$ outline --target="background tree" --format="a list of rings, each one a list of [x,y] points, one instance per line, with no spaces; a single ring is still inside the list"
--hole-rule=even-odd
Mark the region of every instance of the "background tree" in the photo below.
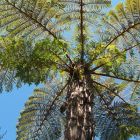
[[[55,78],[60,79],[58,84],[54,80],[50,90],[47,88],[35,90],[35,93],[26,104],[25,109],[21,114],[21,118],[17,127],[18,131],[17,139],[47,139],[51,138],[56,139],[61,136],[66,140],[90,140],[94,138],[95,134],[101,134],[102,139],[114,138],[114,133],[117,131],[120,139],[128,139],[128,134],[139,134],[140,125],[139,118],[136,108],[131,106],[120,94],[130,94],[135,98],[139,97],[139,67],[140,15],[139,11],[140,7],[140,0],[126,0],[125,5],[121,3],[117,6],[115,11],[111,10],[108,15],[104,15],[103,10],[106,12],[107,8],[110,4],[110,0],[105,0],[101,1],[97,0],[76,0],[72,1],[68,0],[54,0],[50,1],[40,0],[0,0],[0,27],[5,37],[2,37],[0,41],[1,81],[1,90],[4,88],[8,90],[12,90],[12,84],[16,83],[18,87],[23,83],[33,84],[31,83],[45,83]],[[66,41],[63,31],[74,28],[73,42]],[[102,129],[99,122],[103,117],[107,124],[101,124]],[[115,103],[116,97],[120,98],[121,103]],[[100,110],[98,105],[103,106]],[[98,113],[101,114],[99,118]],[[103,131],[110,129],[110,131]]]
[[[3,132],[5,133],[0,133],[0,140],[2,140],[6,134],[8,132]],[[0,129],[1,131],[1,126]]]

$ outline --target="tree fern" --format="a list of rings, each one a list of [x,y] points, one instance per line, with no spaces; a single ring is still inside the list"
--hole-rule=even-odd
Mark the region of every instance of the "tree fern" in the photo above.
[[[52,136],[54,140],[61,135],[61,126],[60,119],[63,113],[65,119],[63,135],[65,140],[75,140],[79,139],[86,140],[92,140],[95,134],[94,130],[99,128],[97,134],[101,134],[102,139],[113,138],[116,131],[120,139],[126,139],[127,133],[135,134],[139,134],[139,119],[136,112],[137,103],[133,102],[136,106],[131,106],[129,100],[124,97],[125,94],[134,96],[139,95],[139,89],[140,77],[139,68],[140,26],[139,0],[126,0],[125,4],[121,3],[117,5],[116,10],[112,10],[105,16],[102,9],[111,5],[109,0],[102,1],[80,0],[69,1],[71,0],[54,0],[50,1],[38,0],[31,1],[25,0],[1,0],[0,5],[1,12],[0,17],[1,27],[4,33],[1,43],[0,57],[1,67],[1,72],[4,73],[7,69],[11,74],[14,70],[13,80],[17,81],[19,79],[22,83],[35,84],[43,83],[44,84],[54,78],[61,79],[66,78],[63,82],[66,86],[65,97],[60,94],[65,87],[61,87],[59,90],[41,90],[37,90],[25,105],[25,110],[21,115],[18,128],[18,139],[48,139]],[[72,43],[64,40],[65,34],[61,31],[65,31],[72,28],[75,30],[75,38]],[[88,31],[92,32],[96,38],[93,37]],[[56,130],[54,136],[51,130]],[[11,39],[12,35],[16,37]],[[29,118],[32,114],[34,117]],[[63,99],[62,103],[59,99]],[[32,120],[30,124],[27,122]],[[53,122],[52,121],[56,122],[56,126]],[[49,93],[45,95],[46,91]],[[132,124],[133,119],[135,120]]]

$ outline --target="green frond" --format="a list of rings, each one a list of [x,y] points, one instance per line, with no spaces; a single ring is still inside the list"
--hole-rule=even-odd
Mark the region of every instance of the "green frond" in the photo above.
[[[96,133],[98,133],[100,137],[101,140],[121,140],[129,140],[127,139],[133,136],[131,135],[139,135],[140,133],[140,122],[139,115],[134,108],[127,104],[124,104],[120,102],[115,102],[110,108],[112,111],[114,115],[114,116],[109,113],[103,111],[102,109],[98,110],[98,112],[102,112],[99,119],[98,120],[98,115],[96,119],[97,122]]]
[[[106,62],[104,69],[104,71],[107,64],[109,68],[113,63],[114,67],[118,67],[117,62],[122,62],[126,61],[126,60],[131,53],[132,55],[132,51],[137,53],[136,54],[135,57],[138,57],[139,54],[138,54],[140,47],[140,42],[139,44],[140,38],[140,14],[138,14],[139,12],[140,7],[139,6],[139,0],[131,0],[133,1],[126,0],[125,4],[121,3],[120,3],[117,5],[115,10],[110,10],[110,11],[107,16],[103,18],[103,26],[99,25],[99,31],[97,31],[98,35],[99,35],[100,41],[103,46],[99,48],[100,52],[96,54],[98,48],[97,44],[96,47],[91,50],[95,52],[92,54],[93,53],[89,54],[94,56],[93,58],[91,55],[91,62],[95,60],[101,64],[96,64],[97,66],[103,64],[103,61],[107,61],[108,60],[108,62]],[[112,46],[114,46],[116,47],[112,50],[116,51],[115,53],[110,51],[111,52],[108,52],[108,48]],[[109,71],[108,68],[107,71]]]
[[[98,82],[103,85],[99,85],[105,88],[108,88],[108,84],[111,83],[107,81],[113,79],[114,79],[115,82],[118,83],[118,85],[119,91],[123,91],[119,94],[125,99],[125,96],[127,96],[128,102],[139,105],[139,86],[138,86],[140,82],[140,74],[139,70],[140,66],[139,63],[139,59],[137,57],[133,58],[130,57],[129,59],[128,57],[126,62],[120,62],[122,63],[116,66],[115,65],[116,61],[114,60],[112,60],[113,65],[111,66],[106,67],[106,69],[104,65],[100,70],[97,70],[97,72],[93,72],[93,75],[98,76],[98,81],[96,80]],[[106,79],[107,82],[102,81],[102,79]],[[121,82],[122,85],[120,85]],[[130,98],[128,98],[128,97],[132,97]]]
[[[17,127],[17,140],[57,140],[65,134],[63,129],[65,118],[73,118],[74,114],[68,117],[70,109],[72,107],[74,90],[68,89],[75,87],[75,83],[79,85],[81,91],[81,82],[85,84],[83,91],[93,92],[94,100],[93,114],[92,114],[96,124],[96,134],[101,136],[101,140],[126,140],[133,135],[140,135],[140,118],[136,108],[139,104],[140,92],[139,83],[140,85],[140,67],[139,63],[140,43],[140,0],[128,0],[124,3],[119,3],[114,10],[112,10],[104,17],[106,10],[111,4],[110,0],[0,0],[0,27],[1,35],[5,36],[0,39],[0,90],[5,89],[11,91],[13,84],[21,85],[21,83],[36,84],[50,82],[46,84],[44,88],[35,89],[33,94],[26,103],[24,109],[21,113]],[[72,46],[68,45],[67,41],[62,40],[70,28],[74,29],[74,33],[71,31],[73,38],[71,38]],[[78,106],[86,104],[90,107],[90,103],[85,100],[92,100],[92,98],[87,99],[89,95],[83,94],[81,103]],[[56,79],[62,78],[70,80],[65,86],[60,84]],[[97,32],[99,36],[93,35],[96,27],[98,27]],[[129,95],[130,97],[127,101],[125,95]],[[65,100],[69,101],[69,96],[71,99],[70,103],[65,102]],[[76,100],[80,100],[78,94],[74,94],[78,97]],[[68,85],[67,94],[65,91]],[[103,22],[100,22],[101,17]],[[55,81],[52,80],[55,76]],[[79,90],[77,93],[82,93]],[[135,106],[129,105],[134,104]]]
[[[136,84],[132,84],[132,85],[131,89],[132,87],[131,95],[131,100],[130,100],[132,104],[133,104],[139,107],[140,105],[140,100],[139,102],[140,94],[140,84],[138,83]]]
[[[116,44],[118,48],[122,49],[132,47],[130,46],[137,45],[138,50],[139,49],[139,45],[140,37],[139,39],[140,33],[140,16],[139,11],[140,7],[139,0],[135,0],[129,1],[131,0],[126,0],[125,4],[121,3],[117,5],[115,10],[112,10],[109,12],[107,17],[103,19],[103,21],[106,26],[107,32],[106,32],[108,36],[108,40],[109,40],[106,47],[112,44]]]
[[[83,61],[84,53],[85,46],[91,37],[89,30],[93,30],[93,28],[94,27],[90,26],[97,22],[96,21],[97,18],[102,16],[103,14],[102,9],[110,6],[111,3],[110,0],[101,1],[83,0],[77,0],[73,1],[69,0],[60,0],[59,3],[63,5],[64,5],[64,12],[59,14],[58,13],[59,18],[64,20],[64,26],[70,26],[71,28],[71,24],[75,29],[75,32],[71,34],[75,34],[74,35],[73,37],[76,42],[75,43],[78,47],[77,46],[78,53],[79,53],[81,57],[81,61]]]
[[[64,0],[55,0],[49,1],[41,0],[30,0],[32,1],[26,0],[2,0],[1,2],[0,11],[1,19],[0,17],[1,28],[6,28],[7,31],[6,34],[11,37],[13,36],[24,37],[29,40],[36,41],[45,38],[49,38],[51,37],[56,38],[60,38],[60,33],[67,30],[68,29],[70,29],[70,24],[76,25],[77,31],[76,35],[76,39],[80,44],[81,48],[78,50],[80,50],[81,58],[81,60],[83,56],[84,46],[86,42],[88,34],[89,34],[88,30],[86,29],[88,26],[90,31],[91,25],[91,24],[95,23],[95,18],[96,18],[101,14],[102,16],[102,9],[107,7],[111,4],[110,0],[100,1],[93,1],[83,0],[79,2],[78,0],[74,1]]]
[[[8,38],[1,38],[0,41],[0,52],[1,72],[1,86],[9,87],[9,90],[13,89],[12,88],[13,83],[18,81],[15,79],[20,79],[21,83],[22,82],[30,84],[33,83],[39,84],[41,82],[46,82],[46,80],[53,77],[65,72],[68,67],[66,55],[66,51],[63,49],[67,49],[67,45],[66,43],[61,41],[62,40],[55,40],[51,41],[48,39],[42,41],[37,43],[33,46],[30,41],[28,42],[21,38],[12,38],[14,39]]]
[[[127,91],[123,91],[127,89],[129,86],[129,82],[121,82],[123,83],[118,82],[118,85],[112,78],[108,78],[99,85],[98,83],[96,86],[94,81],[93,85],[95,90],[97,94],[96,98],[94,99],[95,105],[93,110],[94,118],[96,122],[96,127],[95,131],[96,135],[100,137],[101,140],[127,140],[134,135],[139,135],[140,133],[140,119],[139,114],[137,111],[137,106],[133,106],[129,104],[123,100],[121,99],[126,99],[119,93],[125,92],[125,95]],[[116,136],[117,134],[117,138]]]
[[[2,91],[8,91],[6,92],[12,91],[14,85],[16,85],[18,89],[19,88],[20,88],[22,84],[21,80],[19,78],[15,78],[15,71],[12,71],[8,69],[4,69],[6,70],[0,70],[1,71],[0,74],[0,93],[4,92]]]
[[[88,61],[92,68],[91,72],[94,76],[98,76],[99,81],[99,85],[103,78],[108,79],[112,78],[116,80],[114,81],[118,83],[126,80],[126,85],[124,85],[126,91],[127,91],[129,87],[130,91],[126,94],[129,94],[129,96],[134,95],[138,98],[134,100],[138,101],[139,97],[138,92],[133,93],[133,91],[136,91],[135,86],[140,83],[140,75],[139,71],[140,67],[139,63],[140,33],[140,21],[139,8],[140,10],[139,4],[139,0],[128,1],[126,0],[126,4],[121,3],[117,5],[116,10],[111,10],[108,15],[108,16],[103,19],[104,24],[103,29],[103,36],[105,36],[102,41],[101,43],[91,42],[91,44],[89,44],[89,49],[87,53],[90,60]],[[102,86],[105,88],[103,85]]]
[[[62,12],[62,6],[58,5],[57,2],[57,1],[51,3],[44,0],[19,0],[1,0],[0,3],[0,27],[6,27],[8,34],[9,37],[17,35],[20,36],[27,37],[27,39],[33,39],[38,37],[48,38],[52,37],[57,38],[58,33],[56,32],[58,31],[60,27],[58,28],[55,26],[53,25],[56,25],[57,20],[55,18],[57,14]]]
[[[62,119],[63,119],[63,115],[60,112],[60,108],[63,103],[64,97],[64,95],[62,96],[65,86],[62,91],[62,85],[61,87],[59,82],[59,84],[54,86],[54,83],[52,83],[51,87],[47,88],[48,87],[37,89],[35,89],[33,94],[26,103],[25,106],[24,110],[21,113],[21,117],[19,118],[19,122],[17,126],[17,140],[32,140],[36,139],[41,140],[51,139],[52,140],[56,140],[61,137],[64,130],[63,129],[63,124],[64,126]],[[57,95],[60,94],[59,96]]]
[[[101,43],[104,45],[101,49],[100,47],[100,53],[95,57],[91,59],[94,60],[99,60],[103,57],[104,57],[107,51],[109,46],[116,46],[117,50],[117,52],[112,54],[111,59],[110,58],[108,63],[110,67],[112,61],[113,65],[118,61],[122,61],[121,58],[117,58],[121,56],[123,57],[124,56],[127,58],[132,52],[138,52],[140,47],[140,42],[139,44],[140,38],[140,23],[139,12],[139,8],[135,8],[136,6],[139,7],[139,1],[135,0],[132,1],[126,0],[126,4],[120,3],[117,5],[115,10],[111,10],[106,17],[103,18],[103,26],[99,26],[100,30],[100,31],[96,32],[99,34]],[[120,59],[121,60],[116,60],[116,59]]]

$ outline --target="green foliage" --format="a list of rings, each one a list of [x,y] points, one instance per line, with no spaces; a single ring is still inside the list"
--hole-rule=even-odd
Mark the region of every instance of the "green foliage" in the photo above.
[[[51,3],[45,0],[24,0],[26,1],[20,0],[1,0],[0,3],[0,26],[5,28],[6,26],[6,30],[8,34],[8,36],[12,37],[13,36],[19,36],[26,37],[26,39],[31,40],[33,40],[37,38],[45,38],[49,36],[50,39],[50,35],[54,37],[61,31],[61,29],[58,25],[59,28],[57,30],[56,25],[57,27],[58,23],[56,20],[52,20],[56,17],[56,15],[62,12],[61,4],[60,6],[58,6],[57,1],[52,1]]]
[[[47,84],[46,87],[38,89],[35,89],[33,94],[28,100],[25,105],[25,109],[21,112],[21,115],[19,119],[19,123],[17,126],[17,140],[32,139],[39,139],[44,140],[48,139],[57,140],[62,134],[64,125],[62,120],[64,116],[60,113],[59,109],[63,103],[64,97],[66,96],[62,96],[62,94],[65,92],[63,91],[60,91],[61,83],[57,83],[57,86],[56,84],[56,80],[52,82]],[[55,103],[52,101],[55,99],[58,98]],[[60,93],[61,92],[61,96],[56,95]]]
[[[126,104],[119,102],[115,102],[114,104],[110,106],[110,111],[108,110],[104,112],[103,106],[98,106],[98,111],[95,113],[97,113],[95,119],[97,121],[96,130],[96,135],[97,133],[101,140],[121,140],[127,140],[133,136],[134,135],[140,135],[140,120],[139,115],[137,112],[136,108],[127,104]]]
[[[140,89],[139,91],[140,75],[139,55],[140,41],[140,0],[126,0],[125,4],[121,3],[117,5],[115,10],[111,10],[105,17],[103,9],[110,6],[110,0],[73,0],[75,1],[62,0],[0,0],[0,27],[4,36],[0,38],[0,88],[2,92],[3,87],[9,91],[12,89],[12,85],[16,82],[18,86],[22,83],[34,84],[45,83],[47,81],[51,81],[54,77],[59,79],[62,78],[67,79],[71,82],[66,86],[70,86],[74,80],[80,80],[88,77],[92,78],[89,81],[87,80],[89,86],[95,96],[95,103],[94,107],[96,112],[93,113],[96,123],[96,134],[101,134],[101,140],[115,140],[117,135],[120,140],[128,139],[130,136],[139,134],[140,122],[136,108],[127,105],[131,102],[125,100],[124,93],[130,94],[132,95],[131,99],[135,98],[139,99]],[[62,117],[59,110],[61,106],[66,100],[61,93],[65,93],[65,95],[68,99],[68,92],[63,92],[65,86],[61,86],[60,91],[47,89],[47,88],[36,90],[31,98],[27,102],[19,120],[19,124],[17,128],[18,135],[17,140],[36,139],[44,139],[49,138],[58,139],[62,133],[60,121]],[[62,32],[72,28],[74,29],[74,36],[71,30],[74,40],[71,38],[70,43],[64,39],[66,34]],[[123,102],[115,102],[117,97]],[[135,106],[139,105],[133,99]],[[49,86],[53,89],[54,89],[54,86]],[[55,84],[56,88],[59,85]],[[59,98],[63,99],[61,102]]]
[[[94,87],[96,86],[96,97],[94,100],[95,104],[93,109],[94,115],[94,119],[96,123],[95,134],[100,137],[101,140],[127,140],[134,135],[140,135],[140,119],[139,114],[137,111],[137,106],[134,106],[129,104],[123,100],[123,98],[116,99],[116,95],[118,98],[129,85],[129,82],[124,82],[116,84],[115,82],[116,81],[111,79],[104,80],[106,81],[102,83],[107,86],[104,86],[104,88],[101,88],[101,83],[100,86],[96,84]],[[111,90],[106,90],[108,89],[105,87],[107,87]],[[126,94],[126,91],[123,93]]]
[[[126,54],[124,53],[120,53],[120,52],[116,45],[109,45],[106,49],[106,51],[102,54],[101,54],[105,47],[105,45],[99,44],[99,45],[97,44],[95,49],[94,49],[90,51],[89,52],[90,57],[95,56],[101,55],[98,59],[94,59],[96,60],[92,63],[95,64],[98,66],[104,63],[105,63],[105,66],[110,68],[113,64],[113,66],[116,65],[116,67],[117,67],[124,62],[126,58]],[[91,65],[93,64],[91,63],[90,63]],[[115,59],[115,63],[114,61]]]
[[[56,140],[61,137],[62,139],[63,137],[64,127],[65,123],[64,120],[65,114],[61,114],[60,111],[61,106],[65,103],[65,98],[66,92],[65,87],[67,86],[64,86],[63,90],[60,91],[62,85],[58,82],[56,85],[56,79],[49,84],[47,82],[46,87],[39,89],[35,89],[33,94],[28,100],[25,105],[25,107],[21,114],[21,117],[19,118],[19,122],[17,126],[17,140],[24,139],[43,139],[41,140],[52,138],[52,140]],[[103,96],[108,105],[109,106],[107,106],[97,93],[95,100],[96,105],[95,103],[93,110],[96,123],[96,135],[101,136],[101,140],[118,140],[118,138],[121,140],[126,140],[132,136],[133,135],[139,135],[140,133],[140,122],[139,115],[137,112],[136,107],[127,104],[119,101],[120,102],[114,102],[115,95],[111,92],[106,90],[107,89],[103,89],[99,91]],[[122,83],[117,86],[116,89],[113,84],[112,86],[113,81],[111,82],[107,81],[105,82],[109,84],[110,88],[114,88],[120,92],[122,92],[124,88],[128,85],[126,83]],[[99,89],[101,89],[100,86]],[[117,135],[118,137],[115,136]]]
[[[61,41],[53,40],[55,41],[50,41],[47,39],[42,41],[35,44],[35,46],[32,45],[31,42],[26,42],[22,39],[16,39],[18,38],[13,39],[7,38],[1,38],[0,43],[1,41],[1,48],[0,55],[1,65],[2,69],[8,69],[11,71],[15,71],[15,78],[20,78],[22,82],[31,84],[32,83],[38,84],[41,82],[45,82],[47,78],[47,77],[51,78],[59,72],[62,70],[58,67],[65,65],[61,62],[61,59],[65,60],[65,52],[63,51],[63,47],[67,47],[67,44],[66,44]]]

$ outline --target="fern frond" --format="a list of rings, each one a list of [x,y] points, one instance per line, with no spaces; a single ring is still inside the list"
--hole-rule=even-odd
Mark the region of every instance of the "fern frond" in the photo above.
[[[119,102],[115,102],[111,107],[115,114],[116,114],[113,119],[109,114],[108,114],[104,112],[100,111],[104,114],[101,115],[100,119],[98,119],[97,123],[96,132],[101,136],[101,140],[118,140],[118,139],[122,140],[130,138],[133,135],[139,135],[140,133],[140,121],[138,113],[136,113],[136,109],[127,104],[128,105]],[[116,136],[117,134],[117,138]],[[97,121],[97,118],[96,119]]]
[[[131,97],[130,102],[135,105],[139,107],[140,105],[140,100],[139,102],[140,98],[140,84],[138,83],[136,84],[132,84],[131,86],[132,90],[131,93]]]
[[[47,139],[56,140],[61,137],[63,130],[62,118],[63,116],[60,112],[60,108],[63,103],[65,95],[62,96],[67,85],[67,84],[61,89],[58,85],[54,87],[54,85],[51,85],[50,89],[46,88],[43,88],[34,90],[34,94],[30,97],[28,101],[26,102],[24,111],[21,114],[21,116],[19,120],[19,124],[17,126],[17,140],[22,140],[22,139],[26,140],[30,139],[31,140],[38,139],[45,140]]]
[[[110,5],[110,0],[101,1],[81,0],[80,1],[78,0],[73,1],[69,0],[60,0],[59,2],[63,4],[65,6],[64,11],[64,13],[59,15],[61,17],[59,18],[68,19],[67,24],[68,22],[71,26],[70,22],[71,23],[76,27],[77,31],[75,35],[76,41],[79,43],[77,43],[79,46],[79,50],[81,57],[81,61],[82,61],[85,51],[85,45],[87,42],[87,38],[91,37],[90,36],[89,32],[87,32],[87,28],[91,29],[91,24],[89,23],[95,23],[95,18],[96,20],[97,16],[102,15],[102,8],[106,7]],[[66,23],[65,26],[67,26]]]
[[[93,86],[97,95],[94,102],[95,102],[94,111],[93,109],[94,114],[94,118],[96,122],[96,132],[97,136],[100,136],[100,139],[105,140],[119,140],[117,139],[124,140],[126,137],[127,139],[129,138],[133,135],[139,135],[140,133],[140,121],[136,106],[133,106],[127,103],[128,102],[123,102],[121,92],[126,92],[126,88],[130,87],[129,86],[129,82],[124,82],[120,83],[119,81],[118,85],[113,79],[109,78],[100,84],[99,82],[94,82],[93,80]],[[116,98],[118,94],[121,97],[119,102]],[[117,135],[118,137],[115,136]]]
[[[0,93],[4,92],[2,91],[8,91],[6,92],[12,91],[13,87],[14,84],[15,86],[16,84],[17,88],[21,87],[22,83],[21,85],[21,80],[19,78],[15,78],[15,71],[12,71],[8,69],[6,70],[0,70],[1,71],[0,74]]]
[[[130,96],[134,97],[135,99],[135,103],[133,99],[133,103],[139,104],[139,94],[138,90],[135,89],[139,89],[138,88],[137,84],[138,86],[140,82],[140,75],[139,68],[140,70],[139,59],[137,57],[131,58],[130,56],[127,61],[122,63],[118,66],[119,65],[115,66],[115,59],[113,62],[114,66],[109,66],[106,70],[105,67],[102,69],[98,70],[98,72],[93,72],[94,74],[92,75],[102,76],[98,79],[106,78],[104,79],[110,79],[110,78],[115,80],[118,84],[118,82],[122,82],[122,81],[126,82],[126,86],[127,84],[126,88],[124,84],[124,86],[126,90],[129,88],[129,91],[127,91],[127,95]],[[101,86],[103,86],[102,84]],[[128,98],[127,100],[129,100]],[[100,81],[99,82],[100,84]]]
[[[115,12],[114,10],[110,11],[106,19],[105,17],[103,21],[105,23],[107,30],[108,33],[106,34],[109,34],[110,41],[108,41],[108,43],[105,48],[111,44],[117,44],[117,45],[120,49],[123,48],[127,48],[131,46],[132,45],[138,44],[140,40],[139,36],[140,34],[140,20],[139,9],[140,9],[139,0],[135,0],[129,1],[131,0],[126,0],[125,6],[123,3],[117,4]],[[139,45],[137,48],[139,49]]]
[[[48,0],[48,2],[44,0],[30,0],[32,1],[24,0],[26,1],[21,0],[15,1],[17,0],[2,0],[0,4],[3,5],[0,7],[1,11],[0,12],[1,16],[0,20],[2,28],[6,28],[8,32],[7,35],[10,36],[19,36],[26,37],[26,39],[33,40],[51,37],[47,35],[50,35],[55,38],[60,38],[60,33],[65,30],[69,29],[69,24],[73,22],[73,21],[77,21],[76,22],[72,24],[77,26],[75,27],[78,28],[78,33],[77,31],[76,40],[81,43],[80,47],[81,59],[83,59],[84,51],[84,47],[88,33],[86,28],[91,24],[88,23],[95,23],[91,19],[92,16],[94,20],[96,18],[95,17],[101,13],[101,9],[110,5],[110,0],[100,1],[94,1],[83,0],[79,1],[59,0],[55,1],[53,0],[49,2]]]
[[[117,47],[119,54],[112,54],[111,60],[114,64],[116,60],[116,59],[122,55],[124,53],[126,53],[126,57],[132,51],[139,51],[140,45],[139,41],[140,41],[140,18],[138,12],[139,12],[139,8],[134,8],[139,6],[139,1],[135,0],[131,1],[127,0],[125,4],[121,3],[116,6],[116,10],[111,10],[106,17],[103,18],[103,27],[99,26],[100,30],[98,33],[101,37],[101,41],[104,47],[102,48],[100,48],[100,53],[95,57],[91,60],[101,59],[101,57],[105,56],[106,52],[107,50],[108,52],[108,48],[114,45]]]
[[[15,36],[15,35],[27,37],[31,39],[37,36],[37,37],[42,36],[41,33],[43,34],[43,37],[48,37],[48,35],[52,37],[57,38],[57,30],[60,29],[55,26],[55,30],[53,29],[55,24],[57,21],[55,17],[58,13],[62,12],[62,8],[57,4],[57,2],[50,3],[46,1],[42,0],[28,0],[22,1],[24,0],[1,0],[0,5],[1,3],[0,10],[0,27],[6,27],[6,28],[9,33],[8,35],[11,36]]]
[[[131,0],[133,1],[126,0],[125,4],[121,3],[116,6],[116,10],[111,10],[108,15],[107,17],[103,18],[103,22],[105,26],[103,26],[103,36],[105,36],[105,38],[101,41],[103,41],[99,48],[101,48],[99,50],[97,44],[95,48],[91,48],[93,52],[90,53],[95,57],[91,59],[90,63],[93,62],[92,64],[97,65],[91,70],[96,73],[95,71],[100,71],[101,75],[102,76],[109,77],[130,82],[135,82],[135,83],[139,82],[139,62],[140,36],[140,18],[139,11],[140,7],[139,6],[139,0]],[[136,55],[134,57],[134,51]]]
[[[68,45],[60,40],[55,40],[51,41],[48,39],[41,41],[37,43],[33,46],[30,41],[25,41],[24,39],[20,38],[1,38],[0,41],[0,49],[1,75],[2,79],[6,78],[5,79],[5,82],[12,81],[8,83],[5,83],[5,87],[7,85],[12,86],[12,82],[16,82],[16,79],[20,79],[21,82],[24,82],[30,84],[33,82],[37,84],[41,82],[46,82],[47,79],[50,78],[54,77],[56,75],[61,74],[61,72],[69,69],[69,62],[67,62],[68,58],[65,56],[67,56],[67,52],[63,49],[65,46],[66,50]],[[10,72],[9,77],[5,78],[5,74],[4,74],[5,72],[7,77]],[[3,81],[1,81],[3,87]],[[11,77],[10,79],[10,75],[11,73]]]

